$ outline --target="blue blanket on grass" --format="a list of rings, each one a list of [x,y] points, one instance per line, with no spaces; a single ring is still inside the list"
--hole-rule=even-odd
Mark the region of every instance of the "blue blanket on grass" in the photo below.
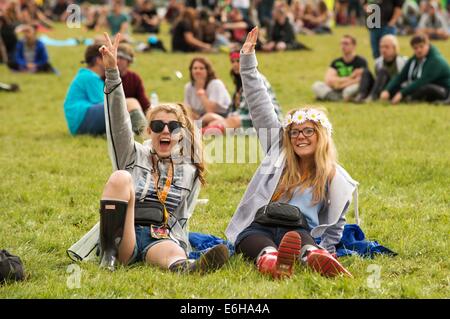
[[[358,225],[354,224],[345,225],[342,238],[340,242],[336,247],[336,253],[338,257],[341,257],[351,255],[358,255],[362,257],[371,258],[378,254],[384,254],[394,256],[398,254],[381,245],[376,241],[370,241],[365,238],[365,234]],[[189,235],[189,240],[193,250],[189,255],[189,258],[196,259],[213,247],[220,244],[225,244],[228,248],[231,257],[235,253],[234,246],[228,241],[212,235],[190,232]],[[315,240],[319,243],[320,239]]]

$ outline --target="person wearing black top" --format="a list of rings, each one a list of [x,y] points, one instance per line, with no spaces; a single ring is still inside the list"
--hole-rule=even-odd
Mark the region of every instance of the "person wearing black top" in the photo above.
[[[185,8],[182,12],[177,22],[176,21],[172,30],[172,51],[177,52],[177,51],[181,52],[210,51],[212,50],[212,45],[204,42],[198,39],[197,36],[198,30],[196,18],[196,13],[195,9],[191,8]]]
[[[158,16],[157,12],[152,0],[146,0],[142,3],[142,7],[138,8],[133,12],[134,26],[134,31],[140,33],[159,33],[161,20]]]
[[[263,47],[263,51],[281,51],[290,50],[307,49],[305,46],[297,41],[292,24],[289,21],[285,10],[281,8],[274,11],[274,21],[269,34],[269,41]]]
[[[57,0],[53,6],[51,8],[49,14],[47,14],[48,17],[54,21],[58,21],[63,22],[65,21],[68,15],[67,9],[69,5],[68,1],[66,0]]]
[[[405,0],[364,0],[364,6],[365,10],[368,15],[367,25],[369,29],[372,52],[374,59],[378,58],[380,55],[379,47],[379,43],[382,37],[387,34],[396,34],[396,24],[399,18],[402,14],[402,7]],[[377,5],[379,9],[380,16],[379,21],[375,21],[378,19],[371,18],[378,12],[371,9],[370,5]],[[373,22],[379,22],[380,25],[372,25]]]
[[[0,63],[8,63],[14,61],[15,50],[18,40],[14,30],[15,30],[16,24],[12,23],[6,16],[0,16]]]
[[[356,54],[356,39],[350,35],[344,35],[341,40],[341,48],[343,56],[332,61],[332,62],[325,75],[325,82],[318,81],[313,84],[313,90],[317,99],[320,100],[337,101],[341,100],[348,101],[352,100],[357,93],[358,93],[360,80],[365,69],[367,69],[367,61],[362,57]]]

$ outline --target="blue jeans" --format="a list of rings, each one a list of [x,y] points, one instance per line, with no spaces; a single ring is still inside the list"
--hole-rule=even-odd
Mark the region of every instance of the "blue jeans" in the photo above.
[[[385,35],[389,34],[396,35],[397,31],[395,27],[388,26],[384,26],[380,28],[373,28],[369,29],[372,52],[374,59],[378,58],[380,56],[379,47],[379,43],[382,37]]]
[[[92,106],[87,110],[84,118],[77,131],[77,134],[87,134],[98,135],[106,133],[105,118],[104,107],[102,102],[101,104],[97,104]]]

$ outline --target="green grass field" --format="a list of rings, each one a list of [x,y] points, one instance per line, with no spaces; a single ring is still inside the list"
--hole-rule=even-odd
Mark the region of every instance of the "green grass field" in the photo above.
[[[203,277],[197,275],[183,276],[140,264],[129,268],[120,268],[113,273],[99,269],[95,263],[81,263],[80,286],[72,290],[75,276],[70,269],[72,262],[66,255],[66,249],[97,222],[99,199],[104,184],[112,171],[105,138],[71,137],[68,133],[63,112],[63,102],[67,89],[83,58],[84,46],[66,48],[49,48],[52,64],[61,71],[61,76],[13,74],[0,64],[0,81],[20,83],[21,93],[0,93],[0,247],[20,256],[25,265],[28,276],[27,281],[0,286],[0,298],[450,298],[449,225],[450,199],[450,108],[423,104],[393,106],[377,104],[357,105],[337,103],[325,103],[335,130],[334,138],[339,152],[339,161],[360,184],[360,207],[362,227],[369,239],[375,240],[397,252],[397,257],[378,257],[372,260],[346,256],[342,261],[354,275],[354,279],[326,279],[300,266],[290,280],[274,281],[259,274],[253,265],[236,256],[220,271]],[[310,85],[322,77],[330,61],[339,54],[339,41],[341,34],[350,33],[358,37],[360,54],[370,58],[370,46],[367,31],[362,28],[337,28],[334,35],[316,36],[302,36],[300,40],[313,48],[313,52],[293,52],[258,55],[261,70],[272,83],[284,111],[300,106],[315,104]],[[200,198],[209,198],[209,204],[197,207],[190,225],[190,230],[224,237],[224,231],[258,164],[210,164],[208,168],[208,186],[202,189]],[[138,55],[132,68],[142,74],[147,92],[156,91],[162,101],[182,101],[183,87],[188,78],[188,63],[194,55],[148,53]],[[208,56],[212,61],[217,73],[231,91],[228,56],[222,53]],[[61,25],[49,35],[61,39],[73,35],[94,36]],[[435,44],[450,60],[450,42]],[[411,55],[407,38],[401,38],[402,54]],[[168,47],[170,43],[166,26],[163,38]],[[180,70],[184,76],[182,80],[176,79],[175,70]],[[370,284],[374,278],[379,280],[379,289]],[[350,212],[349,222],[355,221]],[[162,80],[167,75],[172,80]]]

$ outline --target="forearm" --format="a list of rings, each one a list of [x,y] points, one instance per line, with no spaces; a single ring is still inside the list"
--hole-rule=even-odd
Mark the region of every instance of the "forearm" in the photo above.
[[[105,73],[106,77],[104,90],[105,94],[105,105],[106,129],[108,142],[108,146],[113,166],[116,169],[124,169],[133,160],[135,152],[134,143],[134,138],[129,115],[127,111],[126,101],[119,73],[118,68],[113,69],[106,69]]]
[[[191,45],[201,49],[206,50],[210,49],[210,45],[195,38],[192,38],[187,42]]]
[[[225,23],[223,26],[224,28],[229,30],[240,29],[247,28],[247,23],[245,22],[235,22],[233,23]]]
[[[207,113],[212,112],[214,113],[217,112],[217,103],[208,99],[209,98],[205,95],[201,96],[200,97],[200,98],[202,105]]]
[[[431,60],[425,63],[421,77],[413,81],[399,91],[405,96],[411,94],[415,91],[421,87],[425,86],[426,84],[433,83],[441,75],[440,71],[446,66],[436,62]]]
[[[399,18],[402,14],[401,8],[400,7],[396,7],[394,10],[393,16],[392,17],[388,24],[391,26],[395,26]]]
[[[270,97],[262,79],[257,69],[258,62],[254,53],[251,54],[241,54],[241,73],[244,96],[248,105],[253,124],[261,140],[261,135],[264,130],[268,131],[267,142],[267,146],[262,140],[261,143],[266,153],[274,143],[281,141],[282,135],[280,131],[281,127],[281,123],[279,121]],[[273,130],[277,130],[274,135],[272,133]]]
[[[344,88],[354,84],[356,84],[360,83],[361,77],[356,77],[354,78],[350,78],[342,84]]]
[[[122,34],[127,34],[128,30],[128,23],[124,22],[126,23],[122,23],[120,29],[119,33],[120,32]]]
[[[338,77],[328,81],[327,84],[333,88],[339,90],[344,88],[350,84],[354,79],[353,79],[350,77]]]

